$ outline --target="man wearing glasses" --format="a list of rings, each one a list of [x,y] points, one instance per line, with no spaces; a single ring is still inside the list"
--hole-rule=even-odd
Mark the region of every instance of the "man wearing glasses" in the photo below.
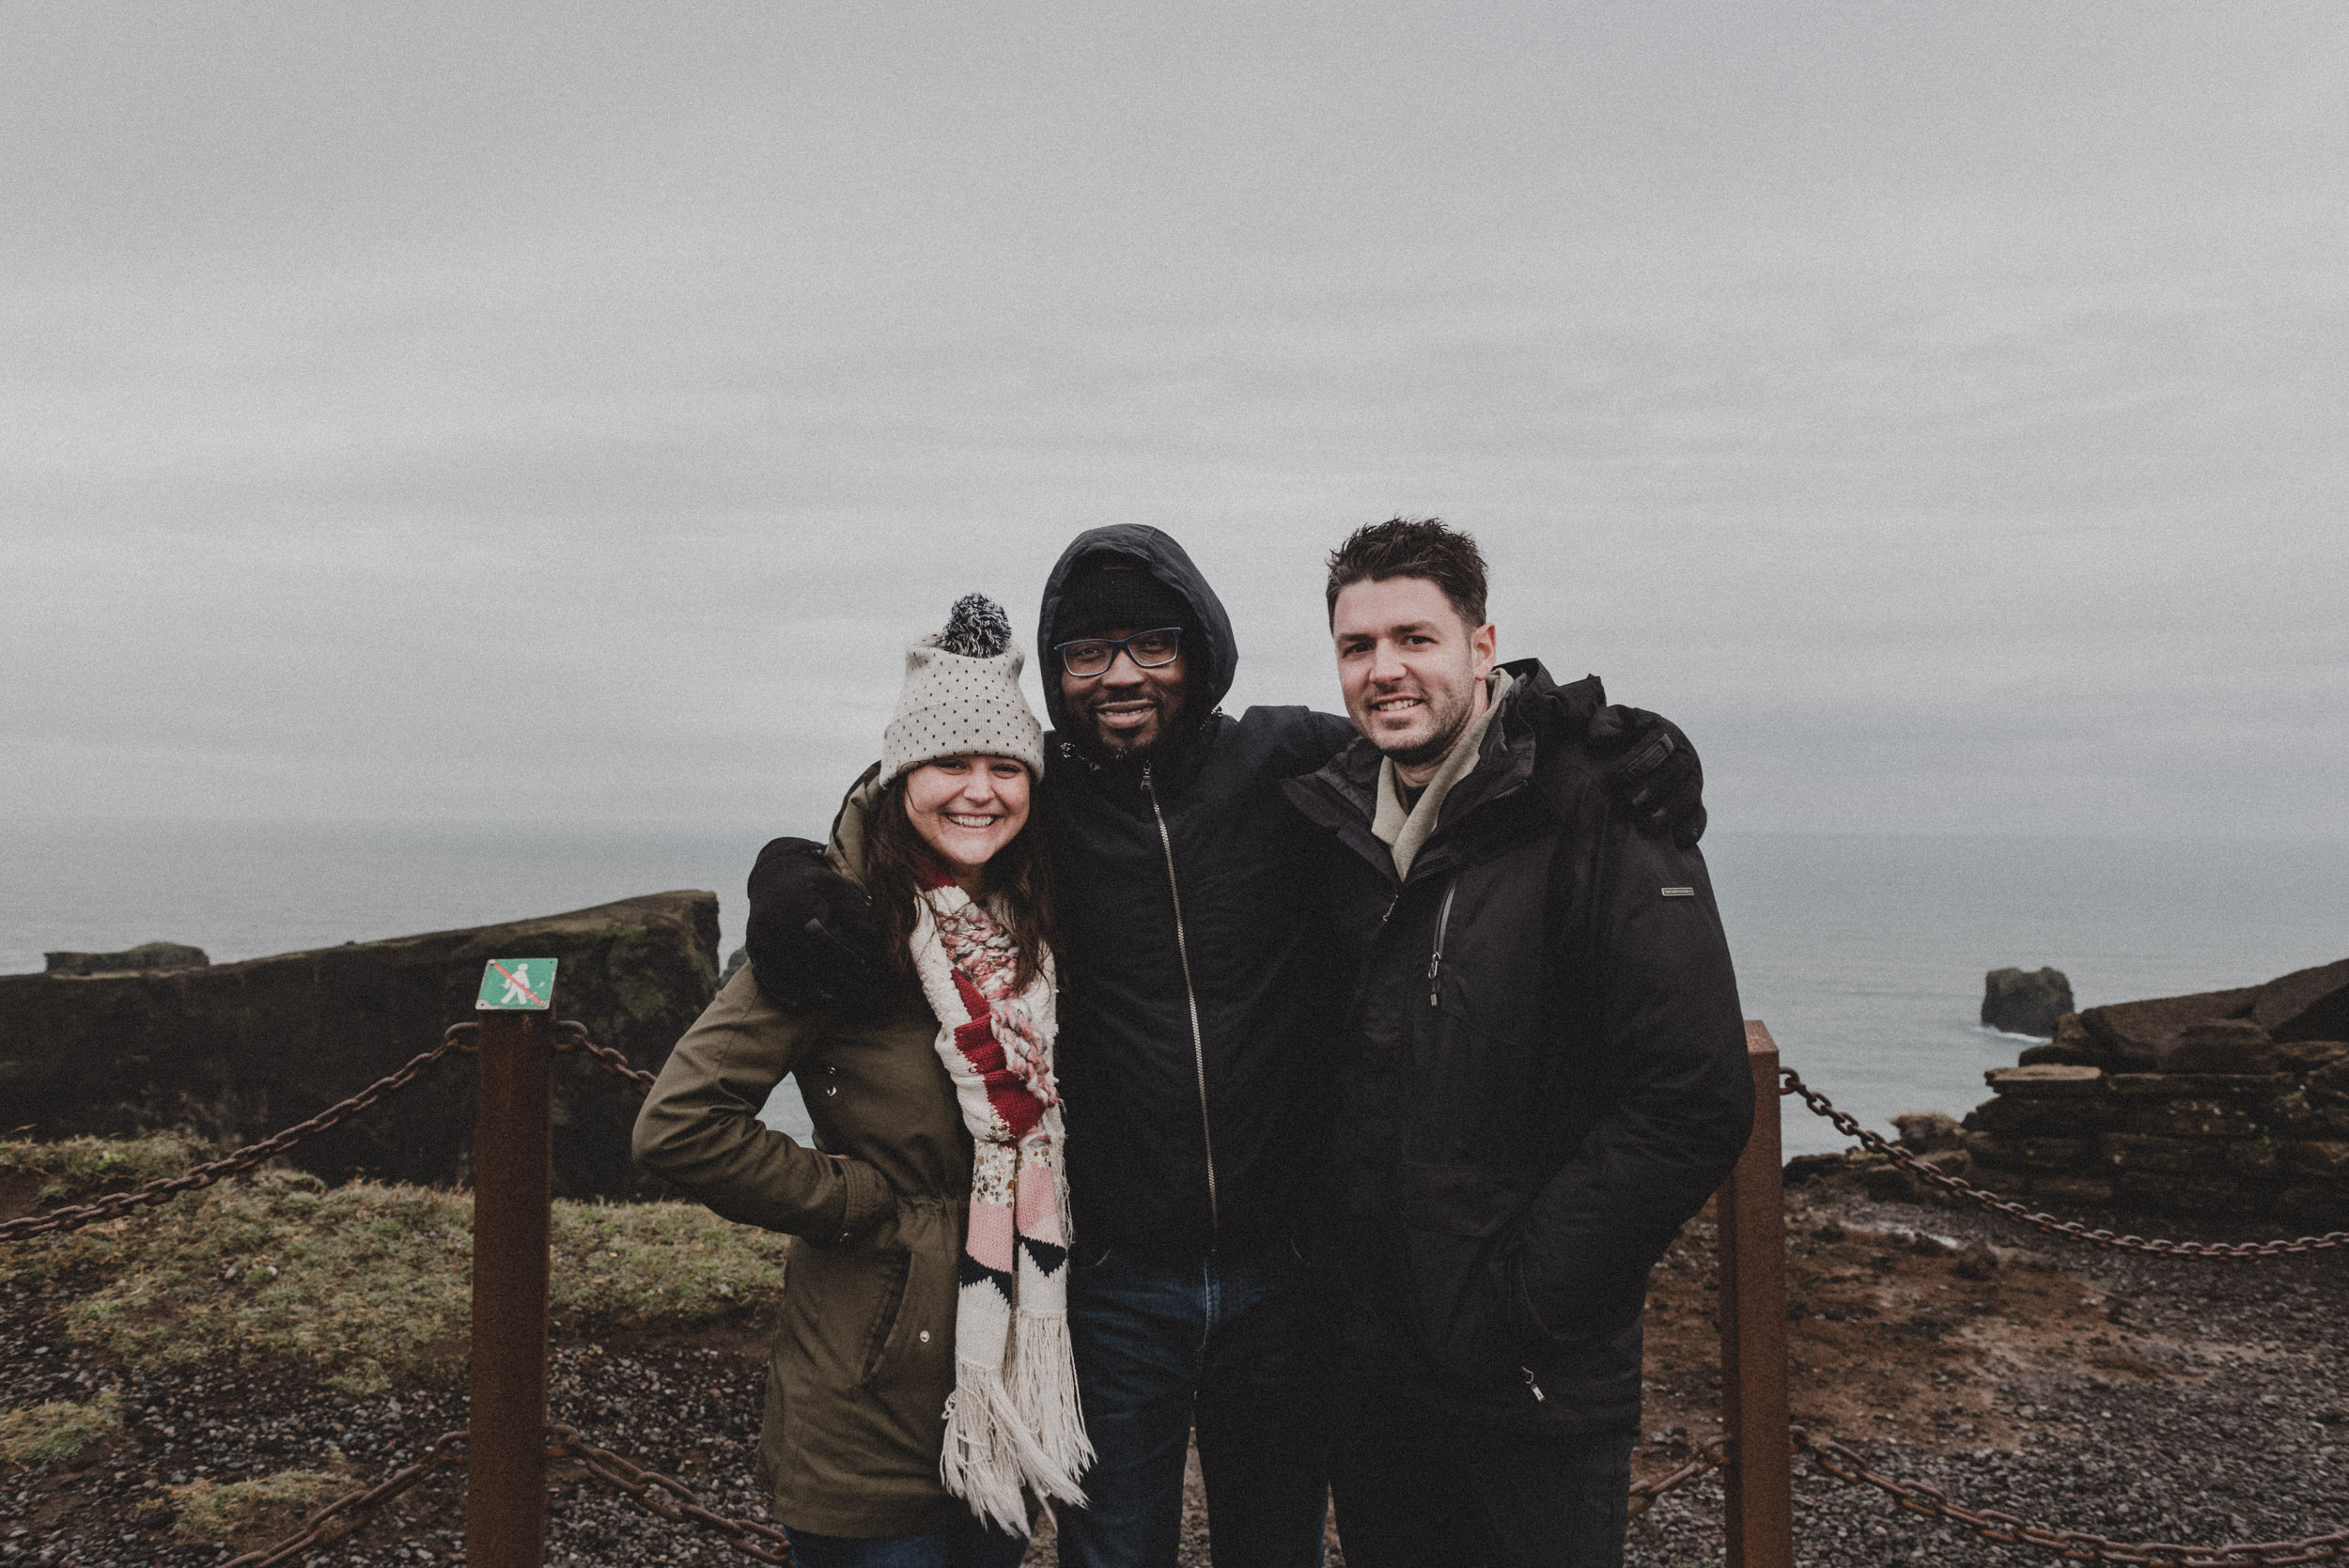
[[[1035,815],[1050,845],[1057,908],[1060,1046],[1073,1228],[1069,1309],[1082,1410],[1097,1460],[1084,1480],[1088,1507],[1061,1513],[1059,1552],[1069,1568],[1171,1568],[1176,1558],[1187,1448],[1195,1422],[1217,1568],[1312,1568],[1320,1561],[1327,1488],[1316,1421],[1322,1379],[1292,1207],[1312,1164],[1317,1071],[1346,977],[1331,975],[1314,880],[1318,837],[1282,795],[1283,781],[1315,770],[1354,738],[1348,720],[1299,707],[1253,707],[1235,719],[1218,708],[1237,672],[1237,649],[1222,604],[1174,539],[1145,525],[1094,528],[1071,542],[1048,579],[1038,625],[1050,732]],[[799,840],[776,840],[754,873],[747,944],[761,985],[776,992],[844,991],[864,948],[855,901]],[[1657,831],[1701,832],[1700,775],[1679,732],[1653,715],[1611,708],[1611,784]]]
[[[1278,782],[1344,744],[1343,722],[1299,708],[1253,708],[1237,720],[1216,710],[1237,670],[1234,642],[1222,605],[1174,540],[1145,527],[1095,529],[1074,542],[1048,579],[1040,623],[1050,733],[1039,811],[1054,858],[1062,970],[1060,1073],[1070,1121],[1070,1190],[1075,1227],[1069,1300],[1081,1397],[1098,1461],[1084,1481],[1089,1506],[1061,1517],[1062,1560],[1089,1568],[1157,1568],[1174,1560],[1186,1446],[1195,1419],[1217,1563],[1309,1568],[1319,1560],[1326,1489],[1315,1422],[1315,1370],[1304,1271],[1287,1210],[1300,1153],[1291,1121],[1324,1019],[1305,857],[1313,842],[1277,795]]]

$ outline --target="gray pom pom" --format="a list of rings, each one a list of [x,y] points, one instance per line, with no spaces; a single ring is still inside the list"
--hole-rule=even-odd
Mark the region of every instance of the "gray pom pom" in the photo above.
[[[970,658],[990,658],[1001,654],[1011,644],[1012,629],[1008,615],[999,604],[982,594],[972,593],[958,599],[953,607],[945,627],[935,639],[936,647]]]

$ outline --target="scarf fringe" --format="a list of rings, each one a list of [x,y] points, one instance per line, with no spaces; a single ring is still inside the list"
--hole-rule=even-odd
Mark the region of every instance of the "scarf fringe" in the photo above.
[[[1036,1464],[1027,1476],[1031,1485],[1041,1498],[1084,1507],[1086,1501],[1079,1481],[1096,1456],[1084,1429],[1073,1360],[1073,1347],[1065,1313],[1022,1310],[1017,1312],[1010,1358],[1009,1392],[1023,1436],[1032,1435]]]
[[[965,1362],[957,1365],[957,1387],[945,1405],[945,1430],[940,1467],[941,1481],[949,1493],[966,1501],[976,1515],[1002,1530],[1025,1537],[1030,1534],[1020,1468],[1010,1436],[1017,1428],[999,1373]]]

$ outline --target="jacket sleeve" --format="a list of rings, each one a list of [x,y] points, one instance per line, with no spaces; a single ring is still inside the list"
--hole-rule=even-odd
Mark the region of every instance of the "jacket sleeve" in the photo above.
[[[746,970],[728,983],[672,1050],[635,1121],[631,1149],[638,1163],[690,1193],[725,1219],[828,1243],[846,1241],[870,1229],[894,1205],[894,1196],[872,1165],[815,1151],[757,1120],[768,1096],[821,1036],[830,1010],[786,1011],[768,997]]]
[[[1299,706],[1252,706],[1244,713],[1242,724],[1264,732],[1271,745],[1271,775],[1283,779],[1315,771],[1354,741],[1357,733],[1348,718],[1327,714]]]
[[[1734,972],[1703,857],[1694,847],[1637,833],[1609,812],[1601,856],[1554,959],[1589,977],[1577,990],[1589,1034],[1573,1061],[1601,1105],[1566,1166],[1535,1196],[1497,1264],[1510,1314],[1563,1343],[1617,1328],[1641,1308],[1649,1271],[1685,1222],[1699,1210],[1734,1166],[1753,1126],[1754,1094]]]

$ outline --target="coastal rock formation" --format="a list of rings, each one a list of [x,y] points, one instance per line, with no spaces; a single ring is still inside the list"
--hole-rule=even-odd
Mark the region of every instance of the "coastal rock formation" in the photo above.
[[[437,1043],[447,1025],[475,1017],[474,1001],[486,959],[527,956],[558,958],[556,1010],[642,1065],[655,1067],[716,991],[718,921],[713,893],[675,891],[530,921],[334,947],[214,966],[129,973],[0,975],[0,1093],[10,1123],[45,1141],[86,1132],[117,1136],[179,1126],[233,1146],[314,1115]],[[364,1175],[416,1183],[459,1183],[469,1176],[474,1087],[470,1058],[450,1058],[421,1080],[336,1127],[306,1139],[285,1157],[334,1183]],[[583,1058],[555,1067],[554,1191],[574,1197],[640,1195],[653,1185],[631,1168],[627,1144],[639,1097]]]
[[[2260,987],[2248,1016],[2279,1041],[2333,1040],[2349,1039],[2349,958],[2332,964],[2292,972]]]
[[[2106,1064],[2132,1071],[2154,1070],[2161,1048],[2193,1025],[2216,1020],[2248,1017],[2262,989],[2254,986],[2106,1005],[2084,1010],[2080,1015],[2082,1029],[2101,1052]]]
[[[1899,1114],[1891,1118],[1901,1145],[1914,1153],[1926,1154],[1963,1147],[1964,1139],[1962,1125],[1954,1118],[1940,1112],[1917,1111]]]
[[[2024,1065],[2049,1063],[2108,1065],[2111,1054],[2108,1048],[2090,1033],[2077,1013],[2066,1013],[2057,1020],[2052,1039],[2046,1044],[2026,1048],[2018,1054],[2018,1063]]]
[[[2263,1074],[2275,1072],[2279,1058],[2268,1032],[2248,1018],[2243,1019],[2213,1019],[2188,1026],[2156,1048],[2155,1065],[2162,1073]]]
[[[1996,1096],[1965,1118],[1967,1154],[1981,1184],[2042,1203],[2109,1203],[2160,1211],[2349,1225],[2349,1040],[2314,1038],[2309,1032],[2349,1022],[2349,962],[2289,974],[2266,986],[2092,1008],[2060,1025],[2056,1042],[2022,1052],[2023,1064],[1984,1075]]]
[[[2042,1037],[2053,1036],[2060,1017],[2074,1012],[2073,993],[2065,974],[2050,967],[2029,972],[2015,967],[1988,970],[1979,1020],[1985,1026],[2007,1032]]]
[[[156,940],[116,953],[46,952],[44,971],[51,974],[82,975],[205,967],[210,963],[208,956],[199,947]]]
[[[2262,986],[2146,1000],[2087,1009],[2081,1013],[2078,1045],[2087,1048],[2074,1058],[2129,1071],[2160,1070],[2164,1052],[2181,1047],[2185,1033],[2201,1025],[2241,1021],[2280,1043],[2349,1039],[2349,959],[2289,973]],[[2056,1045],[2067,1044],[2060,1026]],[[2218,1037],[2208,1036],[2211,1049]]]

